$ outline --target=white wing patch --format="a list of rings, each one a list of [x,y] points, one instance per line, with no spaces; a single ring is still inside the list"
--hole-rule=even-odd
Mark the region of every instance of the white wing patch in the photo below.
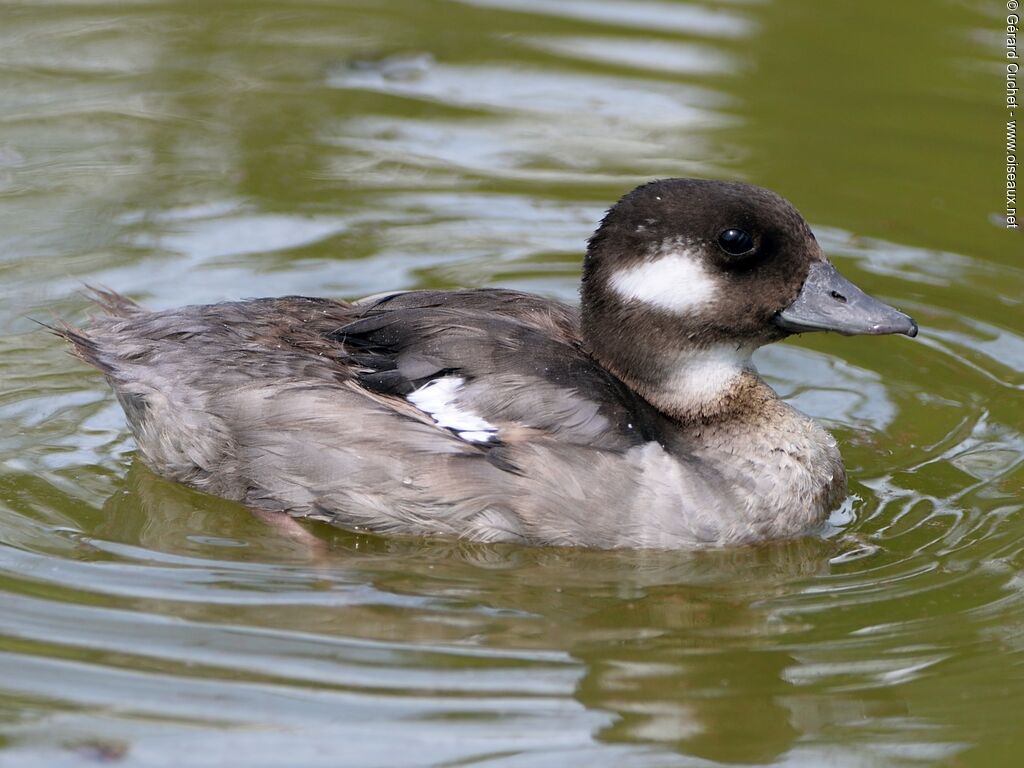
[[[717,295],[718,287],[714,277],[701,265],[699,253],[681,247],[661,254],[654,259],[614,273],[610,279],[611,288],[624,299],[641,302],[677,314],[685,314],[709,304]]]
[[[407,396],[408,400],[421,410],[430,415],[439,426],[453,431],[462,439],[468,442],[483,443],[496,439],[498,428],[477,415],[462,409],[457,402],[457,392],[465,383],[464,378],[448,376],[432,380]]]

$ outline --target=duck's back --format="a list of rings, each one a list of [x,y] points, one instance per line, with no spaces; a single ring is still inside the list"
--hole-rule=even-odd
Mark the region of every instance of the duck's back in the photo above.
[[[421,291],[385,295],[354,304],[293,296],[149,312],[112,293],[98,296],[107,313],[82,330],[63,331],[81,357],[105,373],[126,412],[145,463],[163,476],[254,506],[376,531],[453,535],[472,539],[600,546],[658,545],[660,536],[714,542],[719,526],[710,524],[731,501],[707,466],[685,466],[664,450],[664,418],[598,364],[581,347],[577,311],[562,304],[511,290]],[[679,516],[680,504],[692,505],[694,514]]]

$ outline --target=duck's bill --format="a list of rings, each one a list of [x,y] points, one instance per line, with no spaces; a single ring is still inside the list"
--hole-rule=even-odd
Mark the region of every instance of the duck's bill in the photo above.
[[[839,273],[830,263],[822,261],[813,264],[797,299],[788,307],[775,315],[774,323],[790,333],[817,331],[832,331],[847,335],[904,334],[911,337],[917,336],[918,326],[911,317],[866,294]]]

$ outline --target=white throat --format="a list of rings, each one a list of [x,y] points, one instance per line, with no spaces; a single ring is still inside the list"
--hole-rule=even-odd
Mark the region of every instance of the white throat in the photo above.
[[[692,406],[701,403],[711,403],[725,395],[745,371],[754,371],[751,355],[753,350],[749,348],[739,348],[734,344],[686,350],[679,353],[670,375],[664,382],[662,389],[663,396],[671,400]]]

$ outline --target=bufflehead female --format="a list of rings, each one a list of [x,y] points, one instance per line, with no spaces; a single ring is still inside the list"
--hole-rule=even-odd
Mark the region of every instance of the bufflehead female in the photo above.
[[[125,410],[143,461],[163,476],[255,508],[330,522],[352,530],[459,537],[475,541],[614,548],[694,548],[733,545],[794,536],[812,532],[845,497],[846,476],[835,440],[817,424],[787,405],[758,376],[750,360],[754,349],[792,334],[823,329],[846,334],[917,334],[912,318],[864,294],[831,266],[801,215],[780,195],[744,183],[668,178],[646,184],[625,195],[607,214],[592,237],[584,260],[580,309],[526,293],[497,289],[395,292],[350,302],[304,297],[268,298],[151,312],[110,291],[95,292],[106,314],[81,329],[58,329],[78,356],[103,372]]]

